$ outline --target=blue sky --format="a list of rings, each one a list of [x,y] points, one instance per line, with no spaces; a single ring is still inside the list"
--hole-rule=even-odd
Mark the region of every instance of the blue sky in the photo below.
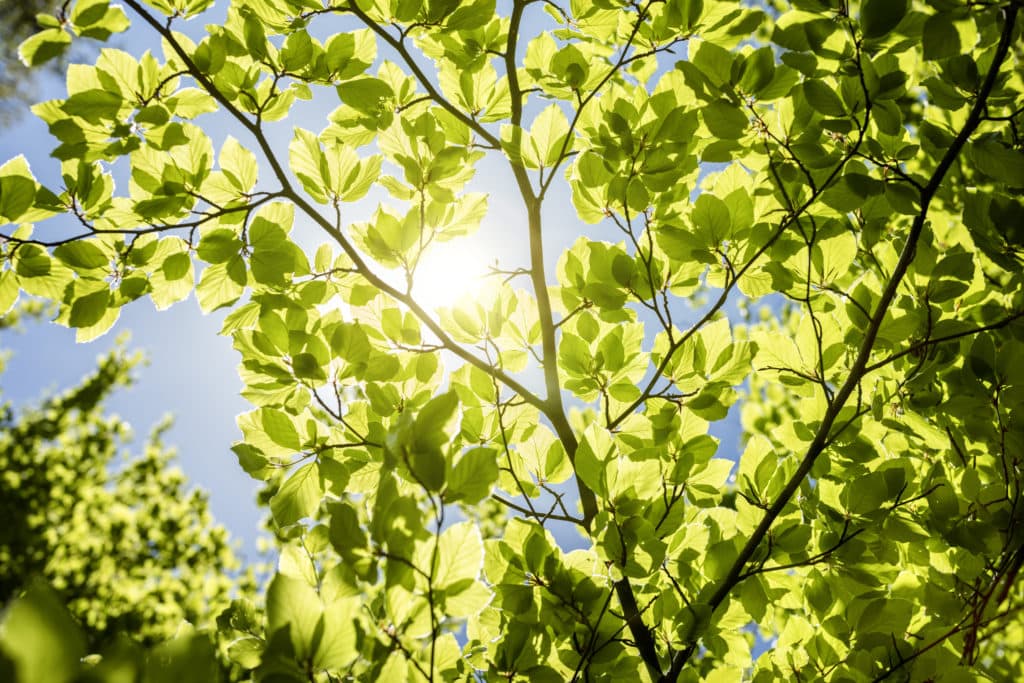
[[[209,492],[213,514],[244,543],[245,552],[253,557],[261,512],[254,503],[256,484],[241,469],[228,447],[241,436],[234,417],[250,408],[239,395],[241,384],[236,372],[238,357],[228,338],[217,336],[224,312],[203,317],[193,297],[159,313],[146,298],[125,307],[114,330],[93,343],[76,345],[73,331],[48,322],[27,324],[24,334],[3,334],[2,346],[14,351],[6,372],[0,379],[5,399],[19,403],[34,400],[48,392],[69,387],[94,368],[96,358],[113,346],[119,333],[131,331],[130,348],[144,350],[151,362],[138,371],[139,381],[133,388],[118,393],[108,406],[131,423],[141,438],[164,414],[174,414],[176,424],[165,439],[178,449],[181,465],[191,480]],[[505,164],[494,158],[481,164],[470,190],[489,192],[491,209],[474,244],[491,258],[499,257],[503,269],[526,264],[525,213],[517,197],[509,194],[515,183]],[[28,114],[0,135],[0,161],[24,153],[41,182],[55,188],[59,164],[47,155],[55,144],[41,122]],[[605,229],[585,227],[576,219],[564,181],[556,184],[546,204],[548,278],[551,282],[558,254],[581,234],[618,242],[620,235]],[[293,125],[319,131],[337,101],[327,97],[297,106],[288,120],[271,127],[272,143],[285,158]],[[136,55],[157,44],[151,31],[133,16],[134,27],[126,34],[115,39],[112,44]],[[198,119],[218,148],[230,130],[245,144],[250,142],[220,114],[210,114]],[[727,441],[721,455],[735,456],[738,422],[735,409],[727,420],[713,427],[713,433]],[[362,220],[370,215],[383,195],[372,193],[366,200],[347,209],[348,220]],[[198,38],[204,24],[218,21],[226,4],[222,1],[212,14],[176,27]],[[40,83],[39,100],[63,95],[62,81],[43,75]],[[295,236],[303,246],[311,249],[322,240],[311,226],[297,222]],[[118,186],[124,188],[123,172]]]

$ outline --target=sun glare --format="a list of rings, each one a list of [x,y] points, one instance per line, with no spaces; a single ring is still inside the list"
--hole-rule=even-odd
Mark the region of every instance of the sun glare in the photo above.
[[[424,255],[417,267],[413,280],[412,297],[428,311],[435,311],[439,308],[452,307],[465,297],[471,298],[484,287],[489,263],[493,263],[493,257],[489,258],[480,250],[469,244],[464,244],[464,239],[436,245]]]

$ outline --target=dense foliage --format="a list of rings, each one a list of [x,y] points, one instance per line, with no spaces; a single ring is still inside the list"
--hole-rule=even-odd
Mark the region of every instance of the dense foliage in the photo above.
[[[21,290],[61,303],[57,319],[87,341],[111,328],[124,304],[147,296],[161,309],[194,293],[203,311],[230,308],[222,332],[233,337],[251,411],[240,417],[239,463],[253,477],[274,482],[269,503],[283,548],[261,620],[240,602],[221,616],[218,632],[232,658],[258,681],[371,680],[960,681],[1022,678],[1024,513],[1021,497],[1024,201],[1024,78],[1019,1],[791,0],[749,6],[711,0],[631,1],[243,0],[218,13],[207,0],[80,0],[21,48],[27,63],[58,55],[72,37],[120,30],[127,15],[160,38],[160,49],[140,56],[106,48],[95,62],[68,69],[68,97],[34,107],[56,138],[63,187],[41,187],[20,157],[0,168],[0,215],[7,223],[0,288],[4,308]],[[436,312],[418,303],[415,277],[424,255],[453,246],[486,216],[488,198],[472,190],[475,169],[487,156],[508,164],[524,220],[503,224],[529,242],[529,263],[500,263],[490,284],[460,305]],[[743,453],[720,452],[709,430],[737,405],[742,412]],[[278,144],[281,121],[307,98],[334,108],[324,122],[297,119],[288,149]],[[548,225],[545,200],[567,182],[578,221]],[[228,119],[239,136],[213,141],[201,125],[210,111]],[[326,243],[307,254],[292,235],[293,222],[316,227]],[[543,251],[568,234],[580,234],[549,273]],[[349,205],[368,197],[381,203],[370,220],[351,220]],[[211,22],[200,35],[185,20],[206,13]]]

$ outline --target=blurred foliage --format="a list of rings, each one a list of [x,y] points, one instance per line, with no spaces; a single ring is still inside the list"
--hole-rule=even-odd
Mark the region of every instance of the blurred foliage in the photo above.
[[[124,451],[131,434],[129,426],[117,416],[106,414],[103,403],[115,389],[128,385],[139,358],[118,348],[100,358],[97,369],[77,386],[34,407],[3,406],[0,418],[0,563],[0,604],[7,606],[35,581],[40,580],[23,605],[9,608],[7,621],[36,608],[52,615],[57,608],[38,606],[55,602],[80,624],[83,653],[108,648],[124,640],[150,648],[177,635],[184,621],[198,628],[209,626],[234,595],[251,595],[255,585],[251,571],[242,571],[226,530],[211,517],[206,492],[187,488],[185,475],[172,463],[174,455],[160,440],[170,421],[154,428],[138,455],[129,457]],[[16,629],[11,625],[0,641],[0,649],[15,657],[22,648],[10,639]],[[0,324],[6,327],[18,316],[8,316]]]
[[[38,78],[38,73],[30,74],[29,69],[19,60],[17,48],[19,44],[39,29],[35,15],[40,13],[55,14],[63,3],[59,0],[0,0],[0,124],[10,123],[24,109],[24,105],[36,92],[33,80]],[[56,63],[52,68],[55,72],[60,70],[62,64]]]

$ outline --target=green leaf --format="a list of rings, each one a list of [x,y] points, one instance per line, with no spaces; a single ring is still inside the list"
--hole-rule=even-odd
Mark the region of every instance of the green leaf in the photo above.
[[[566,140],[569,130],[568,122],[560,107],[554,103],[547,107],[536,117],[530,130],[531,150],[526,159],[533,161],[533,167],[552,167],[559,159],[559,155]]]
[[[288,71],[300,72],[309,65],[314,53],[312,40],[306,31],[301,30],[289,34],[279,55],[283,68]]]
[[[393,652],[388,656],[380,670],[377,680],[381,683],[401,683],[410,679],[410,673],[411,667],[404,656],[397,652]]]
[[[694,226],[705,240],[706,246],[713,247],[720,243],[729,236],[732,226],[730,212],[724,201],[716,196],[706,193],[702,193],[695,203],[691,216]]]
[[[287,629],[288,638],[292,646],[296,659],[301,661],[312,657],[314,653],[314,641],[317,629],[324,611],[323,606],[315,589],[302,580],[276,573],[268,588],[266,600],[268,635],[282,629]]]
[[[558,74],[565,84],[574,89],[582,87],[586,82],[590,72],[590,64],[579,48],[570,43],[557,51],[554,55],[550,66],[553,73]]]
[[[605,473],[609,459],[614,457],[614,444],[606,431],[592,424],[583,434],[576,454],[575,465],[577,475],[597,496],[608,496],[608,489]]]
[[[295,127],[293,140],[289,146],[289,158],[291,170],[299,180],[308,194],[315,200],[321,203],[327,203],[326,189],[329,181],[329,174],[328,165],[319,141],[316,135],[310,131]]]
[[[110,264],[110,257],[92,241],[84,240],[79,240],[61,245],[54,250],[54,256],[76,270],[88,270],[102,268]]]
[[[324,493],[320,478],[320,472],[317,463],[313,462],[302,466],[289,477],[271,499],[270,506],[276,523],[282,527],[293,524],[304,518],[309,517],[313,514],[319,505]],[[263,417],[266,425],[266,412]]]
[[[742,582],[740,589],[740,599],[743,606],[747,612],[755,621],[759,622],[764,619],[769,603],[769,599],[764,587],[763,580],[759,577],[752,577]]]
[[[810,105],[819,112],[827,116],[839,117],[845,115],[845,109],[840,98],[830,87],[820,80],[816,79],[808,79],[803,84],[804,93]]]
[[[166,280],[170,281],[182,279],[191,274],[192,270],[192,262],[189,253],[180,253],[172,254],[165,259],[161,265],[161,270]]]
[[[860,23],[863,36],[868,39],[874,39],[883,37],[892,31],[902,20],[907,13],[909,6],[908,0],[864,0],[861,5],[860,14]]]
[[[218,675],[219,669],[215,648],[208,635],[200,633],[190,633],[186,631],[170,640],[156,646],[147,657],[145,679],[146,683],[173,683],[184,680],[214,680]]]
[[[194,273],[188,253],[188,245],[178,237],[166,237],[157,241],[149,262],[156,267],[151,271],[149,280],[151,288],[150,295],[158,310],[166,308],[172,304],[185,298],[191,293],[194,285]],[[180,274],[180,267],[187,267],[186,273]],[[168,274],[180,276],[173,279],[168,279]],[[165,272],[164,265],[169,259],[170,263]]]
[[[423,442],[429,442],[433,445],[439,445],[447,440],[445,431],[451,420],[455,417],[459,404],[458,394],[453,391],[449,391],[433,398],[420,410],[416,417],[415,428],[419,440]]]
[[[989,334],[984,333],[978,335],[971,344],[969,356],[969,367],[975,376],[986,381],[995,380],[996,356],[995,346]]]
[[[301,353],[294,356],[292,360],[292,367],[296,377],[301,379],[326,380],[326,374],[319,360],[313,354],[307,353]]]
[[[364,72],[376,59],[376,45],[374,41],[374,35],[370,29],[362,29],[350,32],[342,32],[336,33],[329,38],[325,45],[325,55],[328,68],[334,73],[339,80],[347,80]]]
[[[775,74],[775,59],[771,47],[761,47],[746,57],[742,63],[742,74],[737,85],[743,93],[756,96],[771,83]]]
[[[480,28],[489,22],[494,15],[496,2],[492,0],[476,0],[466,3],[459,3],[459,7],[446,18],[446,25],[449,30],[458,31],[466,31]]]
[[[4,270],[0,272],[0,316],[6,316],[17,301],[19,296],[19,289],[17,278],[14,272],[10,270]]]
[[[196,287],[196,295],[201,309],[207,313],[222,307],[229,306],[236,302],[243,294],[247,280],[247,276],[245,263],[241,256],[236,255],[225,263],[219,263],[211,265],[204,270]]]
[[[76,298],[71,302],[69,321],[70,326],[78,328],[89,327],[99,322],[105,316],[110,300],[110,291],[104,287],[98,290]]]
[[[384,100],[394,97],[394,91],[388,83],[380,79],[371,77],[365,77],[345,82],[337,86],[338,95],[344,102],[358,111],[368,114],[375,114]]]
[[[71,44],[71,36],[61,28],[49,28],[33,35],[20,44],[18,51],[19,59],[27,66],[34,67],[42,64],[63,54]]]
[[[109,4],[108,0],[80,0],[74,4],[70,17],[71,22],[77,26],[87,26],[95,23],[103,18],[107,11]]]
[[[241,192],[249,192],[255,185],[258,178],[258,167],[255,155],[249,150],[245,148],[233,137],[229,135],[222,146],[219,158],[219,166],[231,183]]]
[[[445,497],[469,504],[476,504],[491,494],[491,489],[498,478],[497,452],[484,448],[475,448],[464,454],[456,463],[448,480],[448,485]]]
[[[472,523],[467,521],[454,524],[443,532],[438,541],[438,566],[434,579],[436,586],[455,592],[467,589],[469,584],[477,582],[483,563],[483,543],[478,528]]]
[[[66,100],[63,106],[64,110],[70,115],[80,117],[90,123],[96,124],[116,118],[124,101],[120,93],[97,89],[93,89],[75,93]]]
[[[935,60],[961,55],[960,35],[951,16],[945,13],[939,13],[929,17],[924,24],[922,36],[923,53],[925,60]]]
[[[234,230],[224,229],[217,229],[203,234],[196,251],[199,258],[211,264],[224,263],[239,255],[243,245]]]
[[[36,194],[36,184],[24,155],[20,155],[0,166],[0,218],[5,222],[17,222],[32,207]]]
[[[979,170],[991,177],[1015,188],[1024,188],[1024,152],[1008,148],[995,141],[989,141],[972,145],[970,151]]]
[[[254,249],[250,259],[250,267],[253,278],[256,283],[265,285],[284,286],[288,280],[287,276],[295,270],[295,258],[290,244],[283,240],[271,247]]]
[[[86,643],[83,634],[54,591],[40,579],[32,582],[25,593],[13,601],[5,610],[0,627],[0,651],[12,660],[18,674],[17,683],[65,683],[76,677],[80,667],[80,660],[86,653]]]
[[[857,515],[866,515],[880,510],[883,503],[890,498],[884,472],[874,472],[864,476],[857,477],[845,486],[844,493],[844,500],[847,510],[851,513]]]
[[[255,13],[250,11],[245,13],[243,19],[243,38],[248,52],[253,59],[261,59],[267,57],[267,39],[263,23]]]
[[[227,655],[230,660],[245,669],[254,669],[260,665],[265,643],[261,638],[251,637],[243,637],[231,642],[227,648]]]
[[[749,123],[747,115],[735,105],[725,100],[717,100],[704,107],[701,111],[704,124],[714,136],[725,139],[737,139],[743,136]]]
[[[887,635],[905,632],[916,609],[909,601],[901,599],[885,598],[871,601],[864,609],[857,623],[856,627],[859,632],[877,631]]]
[[[259,422],[265,432],[272,442],[286,449],[298,451],[301,445],[297,429],[291,417],[282,411],[272,408],[266,407],[259,410]]]
[[[692,64],[698,68],[710,81],[713,85],[719,88],[731,82],[732,74],[732,66],[735,58],[727,49],[710,41],[700,41],[692,55]]]
[[[710,581],[718,581],[726,577],[738,557],[738,551],[735,540],[730,539],[717,542],[708,548],[703,567],[705,574]]]
[[[339,601],[327,606],[321,618],[319,638],[313,660],[313,666],[318,669],[332,671],[345,670],[358,655],[356,626],[355,626],[360,606],[358,601]]]

